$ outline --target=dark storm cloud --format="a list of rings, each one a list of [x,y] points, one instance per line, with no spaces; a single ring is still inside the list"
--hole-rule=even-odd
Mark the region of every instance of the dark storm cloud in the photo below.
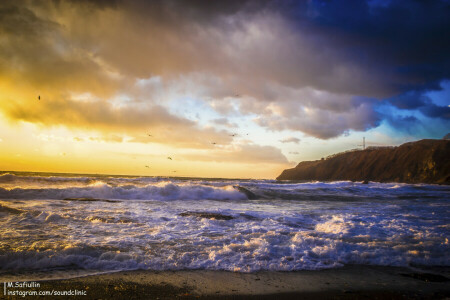
[[[422,107],[430,103],[431,101],[432,100],[428,97],[419,92],[415,91],[411,91],[405,93],[398,96],[387,99],[392,105],[400,109],[412,110],[417,108]]]
[[[439,83],[450,76],[450,5],[448,1],[277,1],[214,1],[186,0],[124,1],[55,0],[51,1],[5,1],[0,4],[0,78],[12,83],[20,82],[33,95],[39,90],[48,90],[55,94],[88,93],[105,102],[116,94],[128,94],[133,102],[143,101],[149,104],[164,104],[165,96],[175,87],[205,101],[224,118],[230,112],[258,116],[254,119],[259,125],[274,130],[290,129],[323,139],[339,136],[351,130],[362,131],[378,126],[384,117],[391,124],[405,124],[414,120],[400,119],[377,112],[378,103],[389,103],[396,108],[420,112],[427,117],[448,120],[448,108],[434,105],[424,92],[441,89]],[[135,87],[138,80],[159,77],[161,88],[157,98],[154,86]],[[124,118],[105,118],[101,126],[135,126]],[[73,119],[94,122],[95,116],[87,120],[70,102],[62,102],[73,114]],[[34,97],[15,97],[19,107],[27,107]],[[17,112],[0,103],[0,110],[14,118],[18,118]],[[102,102],[102,106],[128,113],[127,109]],[[36,122],[31,113],[22,113],[21,120]],[[183,117],[175,116],[164,121],[177,123]],[[49,123],[60,121],[54,117],[46,119]]]
[[[441,118],[445,120],[450,120],[450,107],[446,106],[439,106],[432,103],[429,104],[420,108],[420,111],[426,116],[432,118]]]
[[[405,110],[418,110],[424,115],[428,117],[433,118],[450,119],[450,107],[446,106],[440,106],[433,103],[431,99],[427,96],[419,92],[415,91],[411,91],[400,95],[386,100],[397,108]]]
[[[386,120],[390,126],[391,126],[396,130],[400,132],[407,132],[408,134],[412,134],[416,132],[421,125],[422,125],[420,120],[417,118],[413,116],[396,116],[386,115]]]
[[[4,34],[15,34],[21,36],[33,37],[37,37],[44,34],[57,25],[57,23],[42,19],[36,16],[34,12],[29,9],[25,7],[18,6],[12,5],[5,5],[0,7],[0,31]]]
[[[407,91],[411,89],[439,89],[439,82],[444,78],[450,78],[450,1],[390,1],[384,4],[380,1],[369,1],[351,0],[345,1],[345,5],[338,1],[312,1],[309,10],[308,24],[329,39],[333,39],[335,46],[342,47],[345,54],[363,64],[382,70],[385,75],[391,81],[390,85],[398,91]]]

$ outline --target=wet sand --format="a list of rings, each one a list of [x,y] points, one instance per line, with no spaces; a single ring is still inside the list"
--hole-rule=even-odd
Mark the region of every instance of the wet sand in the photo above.
[[[0,298],[9,299],[140,299],[441,299],[450,298],[450,291],[449,270],[417,271],[403,268],[362,266],[347,266],[343,268],[315,271],[279,272],[236,273],[223,271],[208,271],[202,270],[180,271],[128,271],[60,280],[39,281],[40,288],[28,288],[22,290],[77,290],[86,292],[86,296],[28,296],[24,297],[16,296],[4,296],[2,291]]]

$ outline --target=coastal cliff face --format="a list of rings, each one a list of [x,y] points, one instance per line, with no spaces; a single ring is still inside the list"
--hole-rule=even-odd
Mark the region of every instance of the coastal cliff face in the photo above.
[[[389,147],[371,148],[364,150],[358,150],[335,155],[323,160],[301,162],[294,168],[284,170],[277,180],[307,180],[330,181],[340,180],[389,182],[420,183],[450,184],[450,140],[422,140],[415,142],[406,143],[396,147]]]

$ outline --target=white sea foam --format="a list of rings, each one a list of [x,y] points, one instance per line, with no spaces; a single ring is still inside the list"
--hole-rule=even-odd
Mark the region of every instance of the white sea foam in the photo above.
[[[39,186],[16,174],[3,174],[13,176],[14,186],[4,177],[0,184],[0,233],[2,240],[0,247],[0,269],[4,271],[63,269],[107,270],[152,269],[156,270],[175,269],[209,269],[248,272],[260,270],[274,270],[285,271],[330,268],[349,264],[450,266],[449,226],[449,188],[445,186],[395,184],[339,182],[280,183],[275,181],[178,179],[162,178],[73,177],[56,186],[51,182],[56,182],[55,178],[39,179]],[[248,200],[246,195],[233,187],[239,185],[258,195],[257,200]]]
[[[119,186],[113,186],[101,181],[94,181],[83,187],[38,188],[0,188],[0,199],[55,199],[78,198],[87,198],[135,200],[165,200],[188,199],[195,199],[199,200],[204,199],[233,200],[246,199],[246,196],[235,189],[231,186],[219,187],[208,186],[199,184],[176,184],[167,182],[138,186],[130,184]]]

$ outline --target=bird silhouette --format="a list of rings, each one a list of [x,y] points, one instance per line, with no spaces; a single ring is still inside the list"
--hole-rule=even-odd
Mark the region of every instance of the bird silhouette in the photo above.
[[[40,94],[38,97],[38,100],[40,100]]]
[[[234,133],[229,135],[233,137],[235,136],[238,135]]]
[[[149,168],[149,166],[147,165],[144,167]]]
[[[216,145],[216,142],[212,142],[211,144]]]
[[[171,157],[167,157],[167,159],[172,160],[172,158]]]
[[[150,134],[146,134],[150,137],[154,137]]]

